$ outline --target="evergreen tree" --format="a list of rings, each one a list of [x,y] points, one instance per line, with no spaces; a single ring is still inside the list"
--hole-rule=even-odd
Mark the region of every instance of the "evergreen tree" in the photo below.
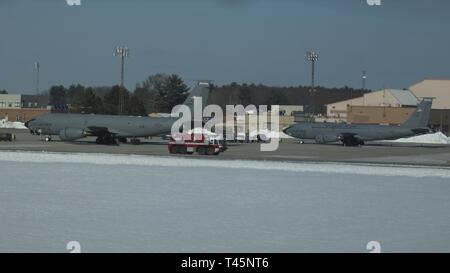
[[[67,95],[67,91],[65,87],[61,85],[57,86],[52,86],[49,91],[50,101],[50,105],[57,107],[65,106],[67,104],[67,100],[66,95]]]
[[[173,107],[184,102],[188,94],[189,89],[183,81],[178,75],[172,74],[164,80],[157,90],[155,100],[157,110],[160,112],[170,113]]]
[[[250,87],[244,86],[240,88],[239,96],[240,104],[246,106],[250,104],[251,104],[251,98],[252,100],[251,91]]]
[[[138,97],[136,93],[132,94],[134,95],[131,95],[128,101],[128,103],[126,108],[127,114],[135,116],[145,116],[148,114],[144,105],[143,101]]]
[[[163,87],[169,76],[164,74],[156,74],[147,77],[142,83],[142,84],[137,86],[135,90],[135,94],[139,99],[143,103],[147,113],[160,112],[159,105],[162,104],[164,99],[162,97],[164,96]]]
[[[109,92],[106,93],[103,99],[103,107],[102,112],[106,114],[114,114],[114,115],[118,114],[119,110],[118,108],[119,104],[119,98],[120,92],[123,92],[124,102],[125,108],[128,104],[128,101],[130,96],[129,91],[125,89],[121,91],[121,87],[117,85],[116,85],[111,88]],[[128,110],[124,108],[125,112]]]

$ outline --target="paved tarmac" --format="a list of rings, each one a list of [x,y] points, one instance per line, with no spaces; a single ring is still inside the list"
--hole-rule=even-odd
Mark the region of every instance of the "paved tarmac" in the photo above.
[[[361,147],[344,147],[338,144],[331,144],[321,145],[312,143],[300,144],[298,140],[288,139],[280,143],[279,149],[273,152],[261,152],[259,143],[230,143],[228,151],[218,156],[210,156],[211,159],[250,160],[285,161],[333,162],[391,164],[426,165],[435,166],[450,167],[450,145],[393,144],[389,143],[371,142]],[[165,156],[179,156],[197,158],[203,158],[207,156],[191,155],[170,155],[167,150],[166,141],[160,138],[144,139],[140,145],[125,144],[115,145],[99,145],[95,143],[95,138],[91,137],[72,142],[62,142],[57,136],[50,142],[43,141],[40,136],[31,135],[27,130],[0,129],[0,133],[16,133],[16,142],[0,142],[0,150],[17,151],[39,151],[73,153],[93,153],[126,154]]]

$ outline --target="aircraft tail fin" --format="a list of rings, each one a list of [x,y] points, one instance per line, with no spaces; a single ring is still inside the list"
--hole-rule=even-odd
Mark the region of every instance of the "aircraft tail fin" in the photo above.
[[[433,98],[423,98],[423,99],[418,105],[415,112],[414,112],[406,122],[401,125],[403,127],[414,129],[415,128],[426,128],[428,124],[431,109]]]
[[[188,96],[183,104],[187,106],[191,109],[191,112],[193,112],[194,102],[194,98],[202,97],[202,103],[203,109],[205,108],[208,103],[209,96],[212,90],[213,86],[211,82],[205,81],[198,81],[194,87],[191,90]]]

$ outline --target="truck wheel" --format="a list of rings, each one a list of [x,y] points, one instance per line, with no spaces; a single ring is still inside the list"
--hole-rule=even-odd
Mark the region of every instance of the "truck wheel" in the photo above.
[[[215,153],[215,148],[213,147],[208,147],[207,151],[207,155],[214,155]]]
[[[207,154],[206,153],[206,151],[205,147],[199,147],[197,150],[198,154],[203,155]]]
[[[178,147],[176,146],[172,146],[170,149],[170,153],[173,154],[177,154],[178,152]]]

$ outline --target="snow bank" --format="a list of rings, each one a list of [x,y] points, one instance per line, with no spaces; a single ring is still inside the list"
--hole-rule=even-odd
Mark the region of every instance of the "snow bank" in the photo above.
[[[389,176],[424,177],[433,177],[450,178],[450,168],[445,168],[431,167],[409,166],[367,164],[323,163],[300,163],[268,161],[199,159],[184,157],[172,157],[127,155],[97,154],[77,153],[73,153],[21,152],[0,152],[0,162],[21,162],[44,163],[78,163],[102,165],[117,165],[175,167],[198,168],[217,168],[240,169],[249,169],[265,171],[283,171],[304,173],[305,172],[333,174],[349,174],[366,175]]]
[[[450,137],[448,137],[441,132],[437,132],[437,133],[421,135],[416,136],[407,138],[403,138],[391,141],[387,141],[389,142],[404,143],[413,143],[434,144],[450,144]]]
[[[27,129],[24,124],[25,123],[19,122],[11,122],[6,119],[2,119],[1,121],[0,119],[0,128],[17,129]]]
[[[252,137],[256,137],[258,134],[264,140],[270,140],[271,138],[288,139],[292,139],[294,138],[288,135],[283,132],[279,131],[280,132],[275,131],[271,131],[267,129],[263,129],[265,130],[255,131],[248,134]]]

